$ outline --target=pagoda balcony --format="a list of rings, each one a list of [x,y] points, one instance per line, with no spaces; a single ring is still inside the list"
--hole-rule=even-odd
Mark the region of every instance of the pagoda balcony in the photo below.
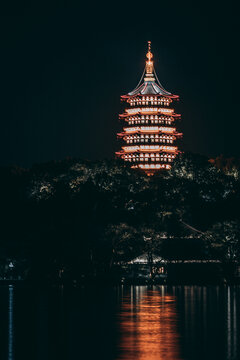
[[[154,139],[147,139],[145,140],[135,141],[129,142],[131,141],[125,141],[125,145],[127,146],[142,145],[148,144],[155,145],[164,144],[162,145],[173,146],[175,144],[175,140],[168,141],[161,139],[158,140]]]
[[[154,172],[154,170],[168,169],[167,170],[171,169],[171,165],[169,164],[162,163],[159,163],[155,164],[141,164],[130,166],[133,168],[139,168],[144,170],[147,171],[147,175],[152,175]]]
[[[167,100],[165,101],[161,100],[161,98],[156,99],[158,100],[149,100],[137,99],[139,100],[132,99],[128,101],[131,107],[136,106],[152,106],[156,105],[161,106],[169,106],[171,102],[172,101]]]
[[[122,159],[126,162],[128,162],[132,164],[132,165],[137,164],[135,165],[143,164],[141,165],[148,164],[172,164],[172,163],[174,159],[162,158],[150,159],[150,158],[148,159],[142,159],[144,160],[136,159],[129,159],[131,160]]]
[[[127,122],[127,126],[131,127],[131,126],[148,125],[157,125],[170,127],[174,125],[174,120],[129,120],[125,122]]]
[[[167,126],[168,127],[162,126],[132,126],[123,129],[125,133],[126,134],[143,133],[147,134],[156,133],[168,133],[175,134],[176,130],[176,128],[175,127]]]
[[[177,149],[179,149],[175,146],[165,145],[133,145],[128,146],[123,146],[122,148],[125,153],[132,152],[130,153],[137,152],[163,152],[172,153],[176,153]]]
[[[143,126],[145,125],[150,126],[158,126],[175,127],[174,121],[168,121],[161,120],[157,121],[128,121],[126,125],[124,125],[128,127]]]
[[[158,114],[163,114],[170,115],[174,114],[174,109],[158,107],[159,106],[155,107],[154,106],[152,107],[142,107],[128,108],[126,109],[124,114],[120,115],[120,118],[122,115],[126,115],[126,116],[139,114],[143,115],[146,114],[148,115],[153,114],[157,115]]]
[[[123,119],[127,121],[130,118],[135,117],[137,119],[141,119],[141,116],[157,116],[164,117],[162,116],[177,118],[181,118],[181,114],[175,113],[173,109],[172,108],[173,112],[170,114],[157,114],[159,113],[151,114],[138,113],[134,114],[129,114],[126,112],[119,114],[119,118],[120,120]]]
[[[179,132],[174,131],[170,133],[169,132],[157,131],[153,132],[141,131],[137,131],[135,130],[131,132],[130,131],[126,132],[117,133],[118,138],[124,138],[124,141],[126,141],[125,137],[126,138],[132,135],[133,136],[139,136],[143,135],[146,137],[147,135],[151,136],[152,135],[158,135],[160,139],[161,135],[166,136],[170,135],[175,141],[176,138],[180,138],[182,137],[182,133],[177,133]]]
[[[126,161],[134,161],[147,162],[152,161],[154,162],[159,160],[163,161],[167,161],[167,160],[171,161],[180,153],[179,149],[174,152],[161,151],[149,152],[145,151],[135,152],[126,152],[122,150],[117,152],[116,153],[116,154]]]

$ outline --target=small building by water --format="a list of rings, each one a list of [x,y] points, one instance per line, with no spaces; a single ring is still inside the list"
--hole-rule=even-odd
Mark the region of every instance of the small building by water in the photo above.
[[[161,282],[165,280],[167,275],[166,266],[167,262],[161,257],[155,254],[145,253],[125,263],[120,263],[124,275],[123,279],[127,281],[144,282],[151,280],[155,280]]]

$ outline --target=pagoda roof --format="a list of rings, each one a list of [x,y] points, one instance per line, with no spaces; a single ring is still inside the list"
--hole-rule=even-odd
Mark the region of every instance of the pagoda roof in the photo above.
[[[145,253],[129,261],[128,264],[148,264],[149,262],[149,257],[147,253]],[[159,262],[163,262],[162,263],[166,262],[163,258],[157,255],[153,254],[152,255],[152,262],[155,264]]]
[[[163,87],[159,80],[155,71],[153,61],[152,62],[153,55],[151,51],[151,43],[152,42],[148,41],[148,52],[146,55],[147,59],[144,71],[141,78],[139,83],[136,88],[127,94],[121,96],[122,99],[127,98],[135,97],[136,96],[155,95],[159,95],[174,98],[179,98],[178,94],[177,96],[172,94]]]
[[[122,95],[121,98],[129,98],[137,96],[154,95],[159,95],[173,98],[177,98],[179,97],[178,95],[174,95],[170,93],[167,91],[157,83],[153,81],[144,81],[143,83],[132,91],[125,95]]]
[[[136,88],[127,94],[121,96],[122,99],[134,97],[138,96],[159,95],[176,99],[180,97],[178,95],[174,95],[168,91],[162,86],[157,77],[155,70],[153,68],[153,74],[151,74],[151,77],[148,77],[146,73],[146,66],[145,68],[142,77],[139,83]]]
[[[140,86],[136,88],[132,91],[128,93],[129,96],[144,95],[160,95],[167,96],[172,95],[171,93],[167,91],[159,84],[154,81],[156,80],[151,80],[153,81],[144,81]]]

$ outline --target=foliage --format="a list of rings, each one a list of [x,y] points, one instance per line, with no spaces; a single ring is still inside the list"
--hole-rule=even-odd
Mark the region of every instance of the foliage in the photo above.
[[[50,269],[74,268],[79,274],[92,275],[97,271],[109,271],[114,261],[127,260],[144,252],[147,246],[144,237],[151,238],[151,246],[153,251],[166,257],[182,259],[204,257],[234,260],[239,260],[239,222],[240,180],[237,174],[223,171],[204,156],[185,153],[178,157],[170,172],[160,172],[150,177],[139,171],[131,169],[129,165],[118,160],[110,160],[93,162],[76,159],[66,159],[62,161],[35,165],[29,170],[13,167],[1,168],[1,199],[2,215],[0,250],[2,255],[11,258],[25,258],[34,265],[41,264],[41,268]],[[200,238],[197,232],[186,228],[183,224],[188,224],[205,234]]]
[[[206,243],[209,252],[213,257],[222,259],[224,261],[235,261],[239,259],[240,255],[240,221],[225,221],[223,222],[214,224],[211,229],[204,234],[203,237]]]

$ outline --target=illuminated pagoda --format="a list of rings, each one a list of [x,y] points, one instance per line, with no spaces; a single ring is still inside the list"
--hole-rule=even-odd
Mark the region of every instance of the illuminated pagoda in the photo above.
[[[146,64],[142,77],[137,87],[126,95],[121,95],[121,100],[128,103],[124,113],[119,115],[124,122],[123,131],[117,135],[122,139],[124,144],[121,150],[115,154],[126,161],[132,162],[132,168],[140,168],[144,170],[149,174],[161,169],[170,169],[172,163],[179,152],[177,144],[177,140],[183,135],[176,130],[176,120],[180,118],[180,114],[176,114],[171,106],[173,101],[178,101],[179,95],[174,95],[164,89],[159,81],[154,68],[151,49],[151,43],[149,40]]]

